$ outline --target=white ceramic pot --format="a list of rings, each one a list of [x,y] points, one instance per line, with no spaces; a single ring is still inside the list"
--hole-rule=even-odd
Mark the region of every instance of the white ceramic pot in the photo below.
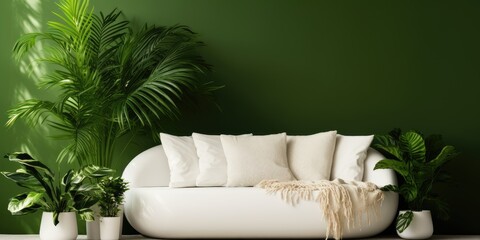
[[[119,232],[119,236],[121,239],[122,235],[123,225],[124,206],[122,203],[120,206],[119,204],[119,211],[117,215],[119,218],[120,216],[120,223]]]
[[[97,203],[91,207],[94,215],[94,220],[92,221],[86,221],[86,231],[87,239],[90,240],[100,240],[100,209]]]
[[[40,226],[40,230],[39,235],[41,240],[74,240],[78,237],[78,232],[76,216],[76,212],[63,212],[59,214],[59,222],[55,227],[53,220],[53,212],[43,212],[41,221]]]
[[[120,237],[120,229],[119,231],[120,226],[120,222],[121,218],[119,217],[101,217],[100,220],[100,239],[103,240],[118,240]]]
[[[433,224],[430,210],[424,210],[422,211],[413,211],[413,217],[412,221],[408,227],[401,233],[397,232],[400,237],[406,239],[426,239],[431,237],[433,233]],[[400,211],[400,215],[401,214],[407,211]]]

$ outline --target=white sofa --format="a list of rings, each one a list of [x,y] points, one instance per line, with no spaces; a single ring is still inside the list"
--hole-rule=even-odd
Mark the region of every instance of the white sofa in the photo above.
[[[124,170],[123,177],[129,184],[130,190],[125,193],[125,215],[130,224],[142,235],[158,238],[325,238],[326,232],[326,223],[320,206],[313,202],[302,202],[296,206],[292,206],[281,200],[279,196],[267,194],[264,189],[249,187],[205,187],[183,188],[169,188],[169,169],[167,159],[162,146],[158,145],[143,152],[133,159]],[[368,224],[366,218],[362,219],[362,223],[344,231],[343,238],[355,238],[372,236],[382,232],[392,223],[397,211],[398,195],[386,191],[384,201],[379,210],[379,215]],[[392,170],[373,170],[374,164],[384,157],[374,149],[369,149],[365,165],[365,170],[363,180],[375,183],[379,186],[390,184],[396,184],[396,176]]]

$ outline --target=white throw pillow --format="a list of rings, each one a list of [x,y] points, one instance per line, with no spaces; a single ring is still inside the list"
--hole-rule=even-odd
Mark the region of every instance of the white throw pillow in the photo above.
[[[266,179],[275,179],[281,181],[287,181],[294,180],[288,165],[286,150],[286,133],[276,134],[260,136],[241,136],[221,135],[221,140],[227,162],[227,172],[228,178],[226,186],[253,186]]]
[[[331,175],[331,180],[338,178],[345,180],[353,180],[360,181],[363,179],[364,165],[364,161],[366,158],[368,149],[373,139],[374,135],[362,136],[346,136],[337,134],[337,138]]]
[[[306,136],[287,136],[287,153],[290,169],[297,180],[329,180],[332,167],[333,156],[335,148],[336,138],[336,131],[329,131]]]
[[[224,186],[227,181],[227,164],[220,139],[220,135],[209,135],[194,133],[192,135],[196,150],[199,161],[199,175],[197,176],[196,183],[197,186]]]
[[[199,162],[199,174],[196,180],[196,186],[225,186],[227,182],[227,163],[221,141],[220,135],[210,135],[194,133],[192,135],[196,149],[197,154]],[[250,136],[253,134],[247,134],[244,136]]]
[[[170,187],[189,187],[196,186],[196,179],[198,175],[199,171],[198,163],[198,159],[195,146],[193,140],[192,136],[176,136],[164,133],[160,133],[160,138],[166,155],[168,160],[168,164],[170,169]]]

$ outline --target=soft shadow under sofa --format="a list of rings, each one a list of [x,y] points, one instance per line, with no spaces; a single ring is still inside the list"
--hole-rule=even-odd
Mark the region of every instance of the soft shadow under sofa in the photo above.
[[[325,238],[326,232],[326,221],[317,203],[304,201],[294,206],[287,204],[276,195],[266,194],[264,189],[252,187],[214,187],[172,188],[168,187],[170,176],[168,163],[163,147],[158,145],[143,152],[133,159],[124,170],[123,176],[129,183],[130,190],[125,193],[125,214],[128,221],[138,232],[146,236],[160,238]],[[382,232],[392,223],[397,211],[398,195],[387,191],[377,217],[371,218],[368,224],[366,218],[362,218],[362,223],[344,231],[343,238],[355,238],[372,236]],[[396,176],[392,170],[373,170],[375,164],[384,157],[377,151],[369,148],[365,164],[363,180],[374,183],[379,187],[390,184],[396,184]]]

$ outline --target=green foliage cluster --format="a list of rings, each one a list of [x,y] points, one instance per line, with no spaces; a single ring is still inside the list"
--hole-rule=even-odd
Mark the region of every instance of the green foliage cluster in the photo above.
[[[447,204],[432,191],[434,184],[439,181],[444,181],[449,179],[442,167],[449,161],[456,157],[458,153],[454,147],[449,145],[444,144],[440,135],[431,135],[425,138],[423,135],[415,131],[411,131],[403,132],[399,129],[395,129],[386,135],[376,135],[372,147],[378,150],[388,158],[380,161],[376,164],[375,169],[392,169],[402,177],[400,185],[388,185],[382,188],[386,191],[393,191],[399,193],[408,205],[410,211],[400,215],[397,219],[397,230],[400,232],[407,228],[413,218],[412,211],[419,211],[424,210],[427,204],[435,208],[439,216],[448,217],[448,209]]]
[[[18,60],[23,59],[38,42],[43,42],[42,56],[29,56],[50,65],[50,70],[41,80],[40,87],[52,88],[60,92],[56,100],[27,99],[9,111],[8,127],[21,118],[33,126],[44,123],[62,133],[57,136],[70,142],[59,154],[58,160],[77,161],[81,166],[88,164],[110,167],[115,144],[121,135],[137,130],[145,129],[156,135],[159,130],[161,120],[167,118],[177,118],[181,112],[178,103],[199,95],[207,96],[218,87],[206,80],[206,74],[212,69],[197,53],[197,49],[204,45],[187,26],[177,25],[168,27],[147,25],[139,30],[132,29],[129,22],[119,19],[122,12],[115,10],[107,14],[97,14],[89,6],[89,0],[60,0],[58,4],[59,12],[54,12],[57,20],[48,22],[48,27],[45,32],[28,33],[22,36],[16,43],[13,49],[14,57]]]
[[[120,177],[109,177],[101,180],[99,184],[102,191],[99,199],[100,215],[104,217],[116,217],[120,209],[119,208],[120,205],[123,204],[124,197],[124,193],[128,190],[128,184]]]
[[[96,203],[101,192],[101,187],[95,182],[113,173],[112,169],[90,165],[86,166],[77,171],[69,170],[60,180],[56,179],[54,172],[40,161],[33,159],[28,153],[13,153],[6,156],[9,160],[18,163],[22,167],[14,172],[0,172],[5,177],[14,182],[19,186],[28,189],[28,192],[20,194],[11,198],[7,209],[14,215],[23,215],[35,212],[39,210],[47,212],[53,212],[54,220],[54,225],[58,224],[59,213],[77,211],[83,220],[93,220],[93,213],[90,207]]]

